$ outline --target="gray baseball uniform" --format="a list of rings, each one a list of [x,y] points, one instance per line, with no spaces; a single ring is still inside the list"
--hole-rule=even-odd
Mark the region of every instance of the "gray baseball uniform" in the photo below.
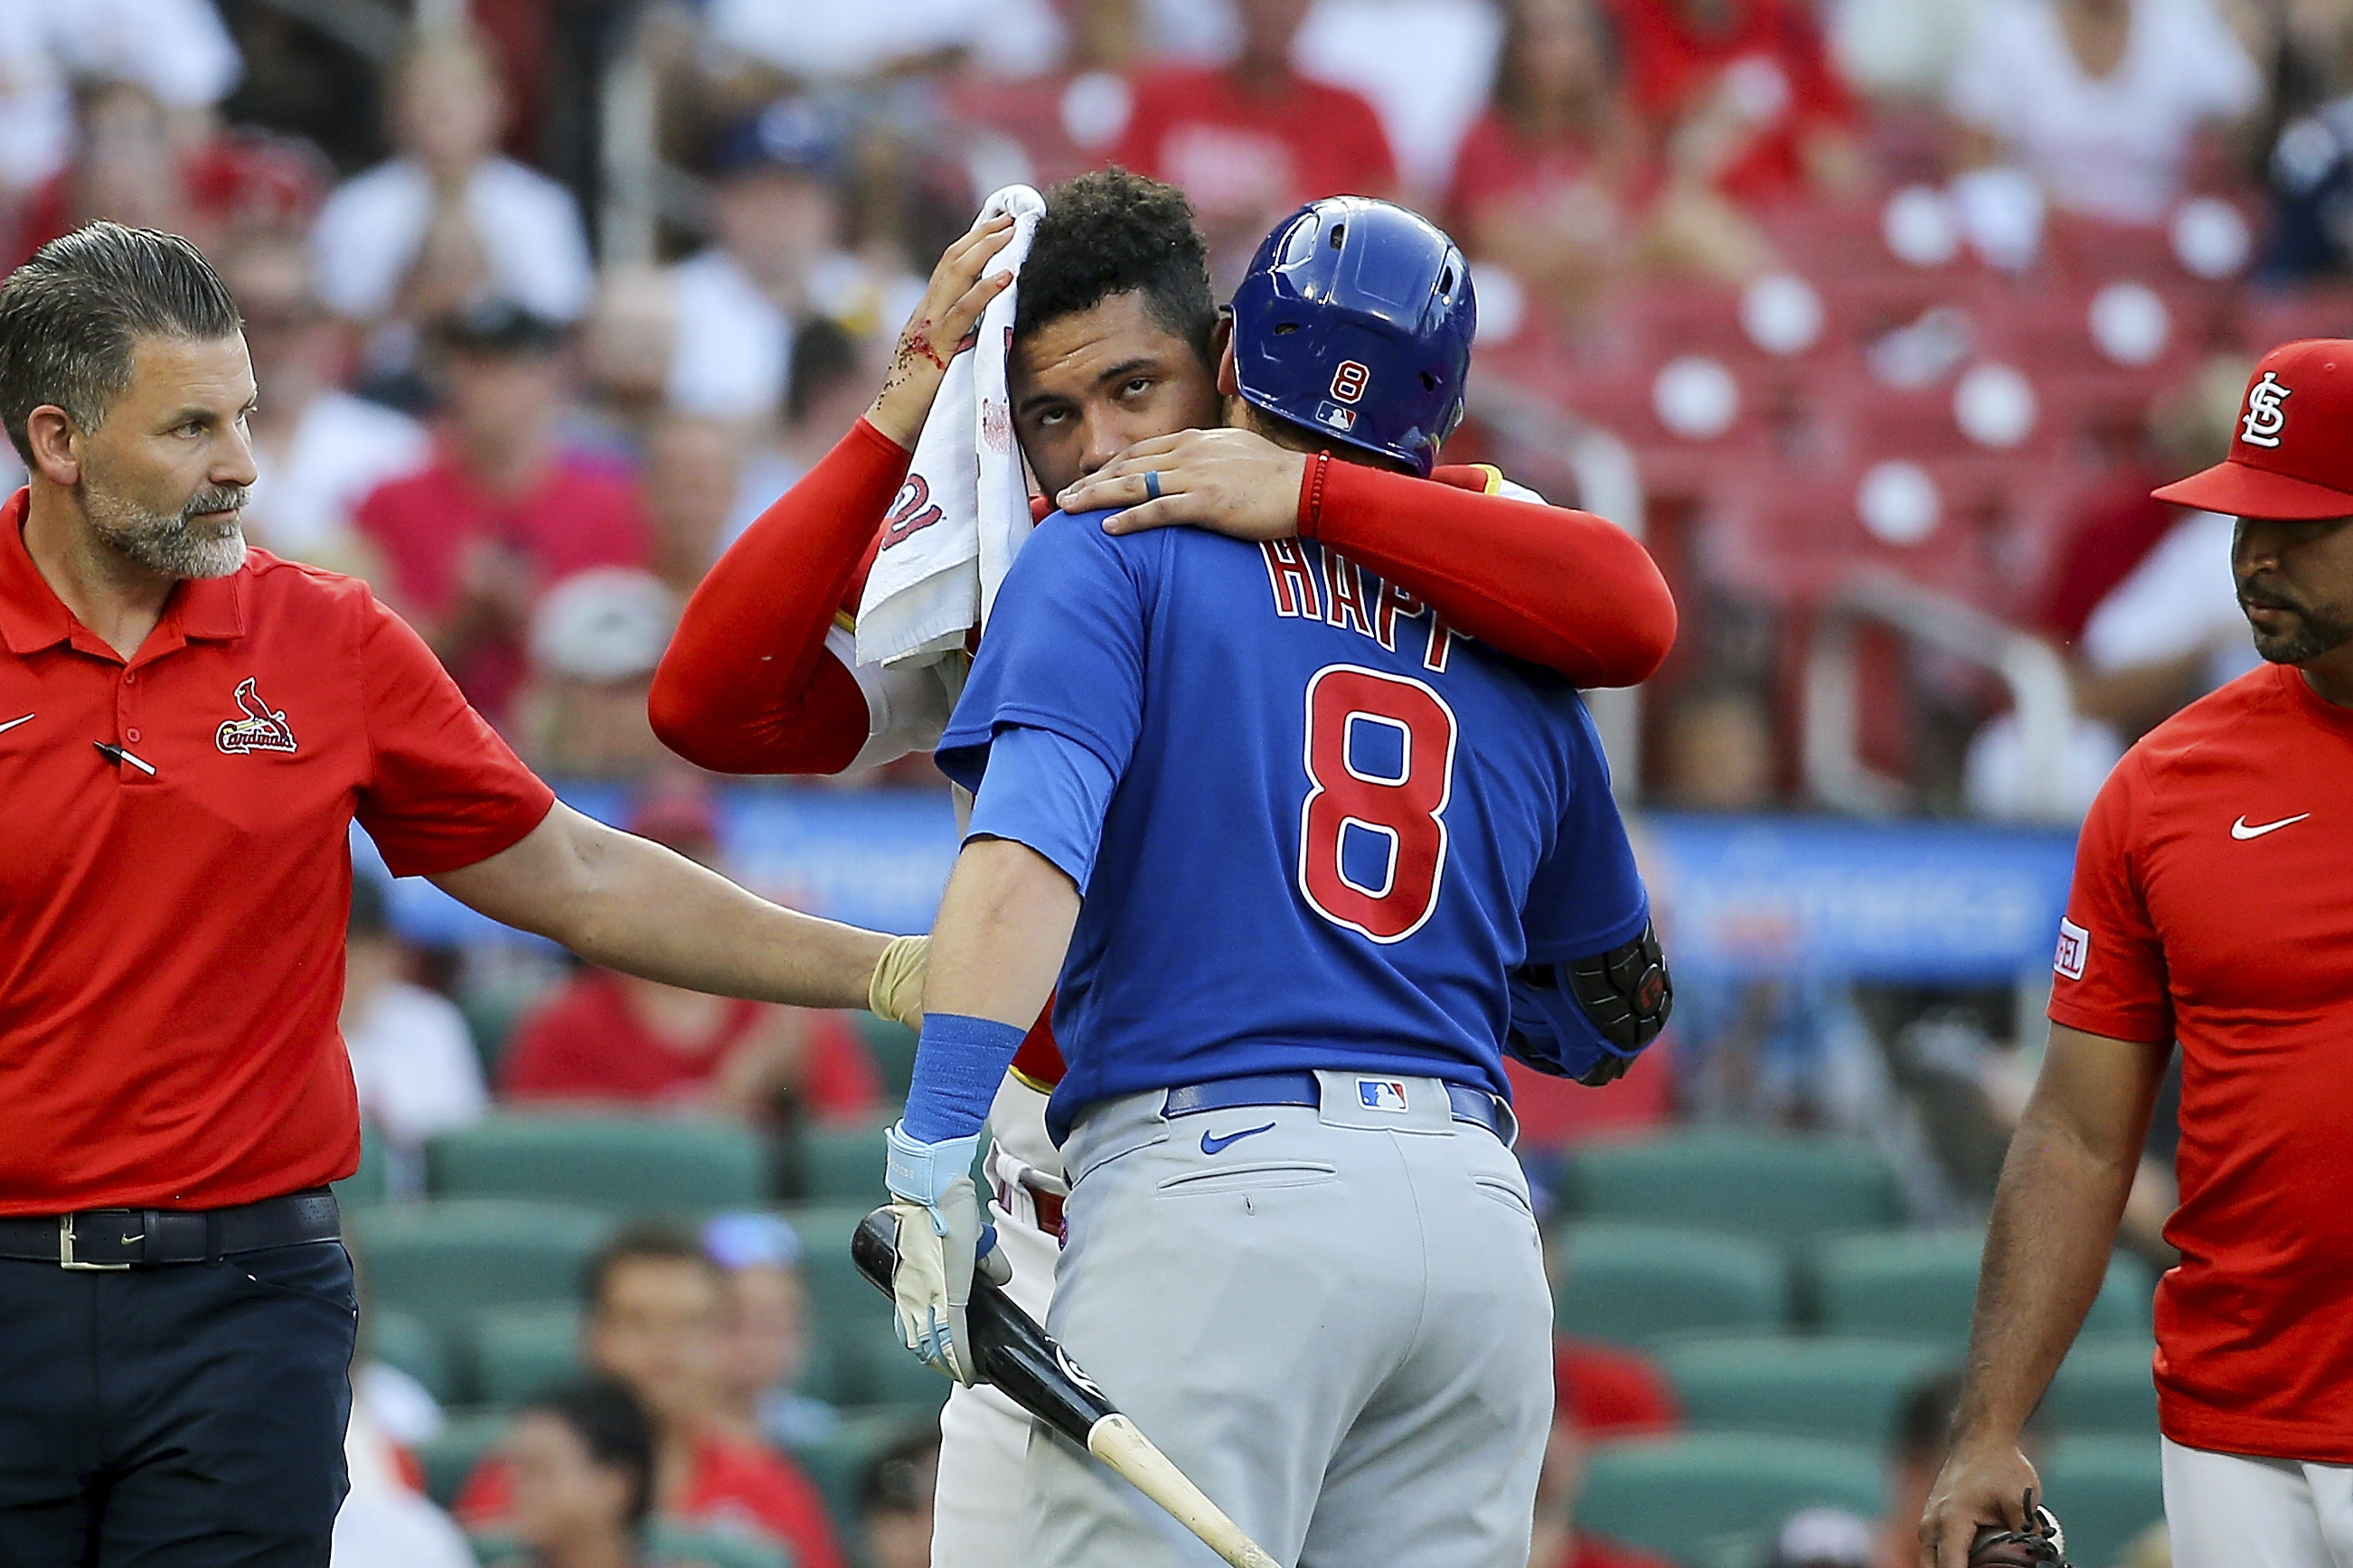
[[[1129,1096],[1091,1110],[1063,1148],[1072,1178],[1068,1243],[1049,1326],[1074,1357],[1200,1487],[1281,1562],[1315,1568],[1525,1568],[1534,1495],[1552,1409],[1549,1295],[1525,1180],[1507,1148],[1488,1128],[1455,1119],[1444,1086],[1433,1079],[1379,1079],[1403,1088],[1404,1110],[1366,1108],[1354,1073],[1324,1072],[1323,1107],[1259,1106],[1164,1118],[1162,1092]],[[1038,1426],[1031,1436],[1021,1560],[1026,1568],[1177,1568],[1218,1561],[1136,1491],[1073,1446]]]

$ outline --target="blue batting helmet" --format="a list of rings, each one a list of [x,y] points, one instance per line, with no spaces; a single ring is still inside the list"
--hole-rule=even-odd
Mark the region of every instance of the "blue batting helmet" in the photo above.
[[[1339,196],[1311,203],[1277,226],[1260,247],[1233,299],[1233,341],[1240,393],[1250,404],[1348,445],[1399,459],[1426,478],[1434,465],[1439,446],[1461,421],[1477,310],[1465,258],[1447,236],[1426,220],[1394,205],[1365,197]]]

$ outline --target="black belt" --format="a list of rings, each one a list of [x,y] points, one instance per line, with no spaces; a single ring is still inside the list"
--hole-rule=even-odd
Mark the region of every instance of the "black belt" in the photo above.
[[[1253,1075],[1166,1089],[1162,1115],[1169,1118],[1244,1107],[1269,1106],[1319,1107],[1322,1102],[1322,1083],[1313,1071]],[[1452,1119],[1480,1125],[1510,1143],[1517,1132],[1510,1110],[1490,1093],[1449,1080],[1443,1084]],[[1361,1095],[1367,1085],[1376,1092],[1363,1100],[1366,1109],[1390,1109],[1377,1092],[1395,1084],[1392,1076],[1366,1074],[1357,1079]],[[1406,1101],[1400,1093],[1393,1108],[1402,1113]]]
[[[199,1211],[115,1208],[93,1209],[56,1216],[0,1218],[0,1258],[52,1263],[68,1269],[120,1270],[141,1267],[207,1262],[227,1256],[280,1247],[342,1239],[337,1200],[328,1189],[318,1188],[247,1205]]]

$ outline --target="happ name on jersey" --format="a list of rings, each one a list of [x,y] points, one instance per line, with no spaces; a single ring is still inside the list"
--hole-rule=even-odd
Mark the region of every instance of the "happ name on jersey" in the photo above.
[[[1441,674],[1446,670],[1452,641],[1466,635],[1454,630],[1410,592],[1366,572],[1339,554],[1310,542],[1278,538],[1261,543],[1272,591],[1274,610],[1279,616],[1319,620],[1332,626],[1352,630],[1377,642],[1387,651],[1396,651],[1398,620],[1428,616],[1428,632],[1422,661],[1425,669]]]

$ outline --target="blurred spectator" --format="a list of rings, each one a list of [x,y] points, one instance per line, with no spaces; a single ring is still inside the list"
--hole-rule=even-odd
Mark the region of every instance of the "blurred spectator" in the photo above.
[[[1646,1353],[1618,1345],[1556,1332],[1555,1338],[1556,1411],[1588,1436],[1609,1437],[1658,1435],[1682,1426],[1681,1406],[1662,1367]]]
[[[841,248],[845,223],[838,187],[846,151],[843,130],[831,112],[811,100],[782,100],[724,134],[714,161],[710,195],[713,246],[671,268],[676,332],[668,384],[670,401],[685,412],[749,421],[771,416],[783,399],[796,329],[813,315],[827,315],[865,325],[881,319],[882,297],[862,263]]]
[[[624,1228],[590,1262],[584,1283],[583,1361],[594,1373],[622,1384],[640,1403],[653,1427],[652,1509],[681,1523],[759,1531],[791,1549],[797,1568],[844,1568],[840,1549],[817,1489],[790,1461],[764,1447],[730,1436],[711,1420],[725,1320],[724,1278],[694,1237],[664,1225],[642,1222]],[[472,1531],[508,1526],[529,1506],[519,1463],[496,1453],[477,1467],[459,1497],[456,1513]]]
[[[474,1568],[477,1559],[461,1529],[417,1489],[408,1460],[385,1435],[371,1410],[367,1395],[356,1378],[345,1443],[349,1490],[335,1519],[330,1568]]]
[[[591,265],[578,205],[564,187],[495,152],[507,111],[495,64],[479,37],[459,31],[420,37],[396,67],[387,91],[395,156],[341,185],[325,203],[313,233],[322,295],[338,314],[371,328],[390,325],[370,346],[375,369],[387,373],[406,368],[416,328],[490,299],[508,299],[546,321],[570,322],[586,308],[592,289]]]
[[[880,374],[856,337],[834,321],[812,321],[796,338],[781,420],[772,426],[765,440],[744,458],[732,506],[711,551],[692,565],[696,582],[717,554],[816,464],[863,415]],[[683,550],[678,558],[681,571],[691,556]]]
[[[866,1555],[872,1568],[931,1568],[934,1500],[941,1438],[936,1426],[925,1426],[913,1429],[878,1452],[860,1477],[858,1496]]]
[[[1746,204],[1803,192],[1852,186],[1862,174],[1854,132],[1856,108],[1833,66],[1809,9],[1798,0],[1611,0],[1634,99],[1664,155],[1683,179]]]
[[[2228,450],[2249,365],[2232,355],[2211,361],[2158,408],[2153,462],[2131,466],[2084,501],[2029,625],[2065,650],[2077,721],[2067,761],[2071,799],[2080,814],[2130,743],[2189,702],[2253,668],[2256,661],[2230,563],[2233,520],[2169,506],[2149,497],[2151,486],[2204,465]],[[1966,798],[1978,815],[2010,818],[2025,810],[2024,753],[2014,714],[2003,713],[1988,721],[1972,740],[1966,764]]]
[[[582,368],[588,405],[585,414],[599,442],[622,459],[634,464],[641,458],[649,434],[668,407],[668,384],[677,335],[676,303],[667,273],[651,266],[608,267],[600,276],[596,299],[582,329]]]
[[[355,521],[385,561],[384,595],[426,636],[479,710],[501,722],[523,670],[526,631],[539,595],[567,574],[596,565],[641,566],[649,560],[649,539],[635,489],[623,477],[566,447],[560,428],[570,396],[571,369],[561,328],[517,305],[493,300],[445,321],[438,330],[448,409],[434,463],[422,471],[378,488],[362,502]]]
[[[2274,108],[2284,119],[2269,150],[2265,174],[2274,201],[2262,273],[2268,280],[2285,281],[2353,269],[2353,15],[2339,6],[2305,17],[2308,29],[2321,24],[2332,26],[2335,35],[2301,51],[2286,49]],[[2303,77],[2309,84],[2304,103],[2285,101],[2297,84],[2289,77]],[[2306,61],[2302,72],[2286,68],[2300,52]],[[2291,7],[2292,14],[2316,8]]]
[[[740,426],[702,416],[670,414],[652,426],[646,449],[642,485],[654,531],[653,563],[663,581],[681,596],[691,593],[733,535],[733,525],[750,479],[745,434]],[[812,322],[796,343],[795,361],[821,329],[830,335],[840,333],[830,322]],[[797,472],[767,494],[770,502],[798,477]]]
[[[353,874],[347,939],[345,984],[340,1025],[349,1053],[363,1115],[385,1136],[394,1191],[418,1194],[423,1189],[422,1145],[437,1133],[470,1125],[482,1115],[488,1101],[479,1057],[463,1016],[448,999],[410,980],[412,955],[390,923],[385,885],[375,874]]]
[[[843,1016],[704,995],[586,966],[522,1019],[499,1068],[501,1098],[512,1100],[565,1100],[672,1107],[737,1117],[809,1116],[828,1121],[867,1117],[879,1105],[878,1078],[861,1045]],[[723,871],[711,798],[698,787],[681,785],[650,792],[629,819],[628,830]]]
[[[1400,190],[1409,204],[1423,209],[1441,197],[1461,139],[1485,107],[1500,59],[1504,24],[1501,7],[1491,0],[1314,0],[1293,47],[1293,62],[1306,77],[1356,91],[1373,105],[1398,167]]]
[[[991,187],[1017,177],[1041,189],[1099,164],[1125,129],[1133,109],[1133,93],[1127,78],[1143,51],[1145,21],[1137,0],[1065,0],[1061,16],[1067,39],[1058,64],[1045,73],[1011,78],[984,69],[965,70],[952,84],[946,107],[952,121],[1008,140],[1018,150],[1020,167],[976,182]]]
[[[1587,305],[1625,261],[1631,239],[1629,199],[1639,160],[1636,128],[1616,88],[1593,0],[1512,0],[1491,108],[1469,131],[1458,153],[1445,203],[1451,230],[1478,261],[1502,263],[1524,283],[1571,311]]]
[[[1694,1120],[1866,1131],[1879,1127],[1888,1113],[1890,1090],[1880,1053],[1842,981],[1803,969],[1792,954],[1784,973],[1727,973],[1702,963],[1677,965],[1674,1027],[1680,1100],[1685,1115]],[[1669,716],[1660,796],[1670,808],[1727,813],[1762,812],[1778,804],[1771,715],[1763,698],[1743,685],[1704,682],[1677,700]]]
[[[1983,7],[1951,81],[1947,106],[1968,133],[1960,158],[1965,166],[2006,160],[2031,174],[2055,206],[2114,221],[2144,224],[2159,221],[2182,192],[2197,133],[2211,123],[2241,120],[2258,107],[2263,85],[2247,52],[2208,0],[1983,0]]]
[[[1666,799],[1677,809],[1715,812],[1757,811],[1771,808],[1778,793],[1772,716],[1763,698],[1742,685],[1704,683],[1677,697],[1669,712],[1662,783]]]
[[[1912,1387],[1900,1406],[1891,1441],[1886,1487],[1887,1503],[1878,1530],[1877,1568],[1917,1568],[1920,1558],[1918,1524],[1948,1451],[1952,1418],[1957,1407],[1963,1379],[1958,1368],[1933,1374]],[[2020,1444],[2031,1463],[2041,1464],[2046,1428],[2039,1413],[2030,1415]]]
[[[1841,75],[1853,89],[1874,98],[1923,105],[1941,99],[1956,61],[1986,0],[1847,0],[1826,9],[1823,23]]]
[[[1049,68],[1060,48],[1063,28],[1050,0],[895,0],[861,5],[780,4],[777,0],[709,0],[705,22],[706,45],[716,53],[741,55],[784,79],[869,79],[952,53],[966,53],[999,75],[1028,75]]]
[[[839,1418],[831,1405],[795,1391],[807,1368],[813,1345],[812,1303],[800,1271],[801,1244],[790,1223],[776,1215],[744,1213],[718,1216],[703,1228],[704,1248],[726,1273],[729,1286],[729,1326],[713,1420],[738,1436],[790,1450],[823,1439],[836,1429]]]
[[[1805,1509],[1788,1517],[1777,1531],[1766,1568],[1878,1568],[1877,1544],[1872,1524],[1859,1516],[1834,1507],[1818,1506]],[[1916,1564],[1917,1550],[1915,1545],[1911,1562]]]
[[[375,563],[353,521],[360,502],[381,484],[425,467],[432,455],[424,427],[403,414],[350,395],[339,386],[345,341],[317,296],[309,252],[297,239],[283,234],[256,236],[230,249],[220,268],[240,310],[260,398],[248,421],[259,473],[244,518],[249,539],[274,553],[364,575]]]
[[[1613,1542],[1576,1529],[1575,1508],[1583,1486],[1591,1438],[1579,1426],[1573,1412],[1557,1409],[1539,1475],[1530,1554],[1530,1568],[1672,1568],[1665,1559],[1640,1549]]]
[[[1110,161],[1186,189],[1211,246],[1221,292],[1234,282],[1257,244],[1277,221],[1305,201],[1336,194],[1394,195],[1397,172],[1384,130],[1371,106],[1356,93],[1302,77],[1292,64],[1293,44],[1306,16],[1310,0],[1239,0],[1241,42],[1232,63],[1219,68],[1165,65],[1137,78],[1132,114]]]
[[[30,189],[62,170],[71,153],[75,116],[70,82],[103,79],[135,84],[175,119],[194,125],[236,85],[240,68],[238,52],[210,0],[7,0],[0,5],[0,191],[12,195]]]
[[[543,597],[533,613],[530,635],[531,671],[513,701],[512,726],[521,753],[542,773],[569,779],[641,779],[660,772],[671,760],[652,733],[647,710],[651,677],[679,618],[680,596],[651,573],[635,567],[594,567],[564,578]]]
[[[490,1560],[509,1568],[632,1568],[642,1562],[643,1542],[656,1485],[657,1441],[653,1425],[638,1401],[623,1383],[601,1380],[541,1397],[522,1407],[498,1447],[512,1479],[512,1501],[502,1526],[525,1550]]]
[[[210,251],[244,228],[300,226],[317,207],[328,173],[318,156],[307,148],[256,132],[220,132],[206,115],[176,116],[153,90],[138,81],[92,76],[77,89],[73,160],[31,193],[17,223],[12,267],[46,242],[100,217],[186,235]]]

